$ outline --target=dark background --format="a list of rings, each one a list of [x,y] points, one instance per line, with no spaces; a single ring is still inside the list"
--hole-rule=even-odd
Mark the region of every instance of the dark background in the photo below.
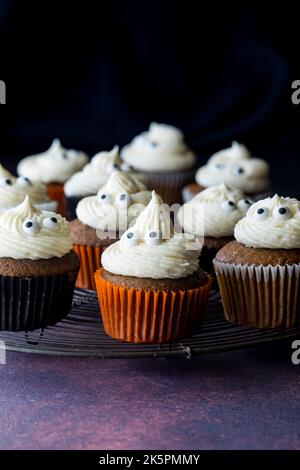
[[[264,11],[261,6],[232,6],[227,2],[212,2],[204,8],[202,2],[168,0],[71,2],[40,2],[0,0],[0,43],[1,47],[0,78],[7,84],[7,104],[0,107],[0,161],[13,169],[17,161],[25,155],[47,149],[54,137],[60,137],[64,146],[86,150],[91,155],[116,144],[123,145],[138,133],[146,129],[152,120],[174,124],[184,130],[189,145],[194,148],[202,162],[213,152],[236,139],[248,145],[252,153],[271,161],[274,189],[285,195],[300,196],[298,177],[300,145],[298,126],[300,107],[291,103],[291,82],[300,79],[298,42],[298,13],[292,3],[279,7],[270,6]]]

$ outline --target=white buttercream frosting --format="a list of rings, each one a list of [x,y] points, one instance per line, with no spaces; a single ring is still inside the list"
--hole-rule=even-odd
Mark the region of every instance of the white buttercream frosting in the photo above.
[[[17,178],[0,165],[0,211],[1,211],[15,207],[23,202],[26,195],[29,196],[32,203],[40,208],[45,207],[45,208],[50,207],[54,209],[58,206],[55,201],[51,201],[48,196],[46,186],[41,183],[34,183],[27,178],[21,177]]]
[[[102,230],[115,231],[113,230],[122,231],[126,230],[146,206],[151,198],[151,193],[142,182],[127,173],[119,171],[115,171],[110,176],[106,184],[99,190],[97,195],[84,198],[78,203],[76,211],[78,219],[83,223],[91,227]]]
[[[142,171],[171,171],[182,170],[190,168],[195,164],[196,159],[195,155],[187,146],[184,141],[183,134],[180,130],[172,126],[163,124],[151,123],[149,130],[135,137],[132,142],[123,148],[121,152],[121,158],[135,169]]]
[[[246,193],[251,194],[266,190],[270,184],[269,179],[269,166],[267,162],[261,159],[251,157],[251,154],[245,146],[234,141],[231,147],[220,151],[211,156],[206,165],[200,167],[196,173],[196,182],[200,185],[206,187],[219,184],[224,183],[231,187],[242,190]]]
[[[196,272],[199,266],[198,258],[200,254],[200,246],[196,243],[194,235],[188,234],[175,234],[169,212],[163,203],[162,199],[153,190],[151,200],[148,205],[137,219],[134,225],[125,232],[119,241],[111,245],[103,252],[102,259],[102,265],[108,271],[115,274],[145,278],[163,279],[168,278],[173,279],[184,278]]]
[[[201,192],[180,208],[177,214],[177,220],[186,232],[193,233],[197,235],[211,236],[216,238],[233,236],[235,224],[244,217],[252,202],[240,191],[227,187],[224,183],[216,186],[212,186]]]
[[[72,150],[68,150],[63,147],[58,139],[55,139],[48,150],[40,154],[26,157],[19,162],[17,169],[19,175],[26,177],[35,182],[51,183],[63,183],[76,172],[83,168],[83,166],[87,163],[88,159],[87,155],[80,151]]]
[[[296,199],[275,195],[271,198],[267,198],[256,203],[248,210],[246,217],[239,221],[235,228],[234,234],[237,241],[249,247],[257,248],[286,249],[300,248],[300,202]]]
[[[97,153],[85,167],[81,171],[74,174],[64,185],[64,191],[67,196],[87,196],[96,194],[101,187],[105,185],[110,175],[115,171],[121,170],[126,171],[130,171],[130,167],[122,162],[119,155],[119,147],[115,146],[112,150],[108,152],[104,151]]]
[[[0,257],[8,257],[16,259],[29,259],[33,260],[46,259],[54,257],[61,257],[68,253],[72,248],[70,234],[69,223],[61,216],[53,212],[42,211],[33,206],[27,195],[22,204],[12,209],[6,211],[0,214]]]

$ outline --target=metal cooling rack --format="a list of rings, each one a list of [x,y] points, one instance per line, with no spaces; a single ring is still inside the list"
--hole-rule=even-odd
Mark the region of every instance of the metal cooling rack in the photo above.
[[[220,352],[243,348],[294,337],[300,336],[300,327],[289,329],[284,331],[276,330],[261,330],[231,324],[225,320],[218,291],[211,291],[207,311],[201,330],[195,335],[190,338],[168,344],[158,345],[130,344],[111,339],[104,331],[100,315],[98,301],[95,292],[79,289],[75,291],[73,308],[67,318],[54,326],[32,332],[0,332],[0,340],[4,341],[7,350],[45,355],[82,357],[113,358],[179,357],[189,358],[197,354]]]

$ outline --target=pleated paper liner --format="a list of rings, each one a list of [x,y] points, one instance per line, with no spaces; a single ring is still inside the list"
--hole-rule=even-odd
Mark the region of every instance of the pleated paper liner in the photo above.
[[[300,285],[299,281],[300,273],[300,265],[274,266],[235,265],[227,263],[222,263],[215,260],[214,265],[220,289],[226,319],[233,323],[263,328],[277,328],[286,329],[300,324]]]
[[[66,317],[71,309],[76,276],[77,272],[75,273],[46,277],[33,278],[23,278],[0,276],[0,288],[1,292],[0,309],[0,327],[1,331],[30,331],[52,325]]]
[[[62,216],[67,217],[67,209],[65,196],[64,192],[64,188],[63,184],[59,183],[48,183],[47,186],[47,190],[49,198],[58,202],[58,205],[57,212],[61,214]]]
[[[72,249],[80,256],[80,268],[76,282],[76,288],[84,288],[92,290],[96,290],[94,274],[99,267],[101,267],[101,256],[105,248],[100,246],[89,246],[74,244]]]
[[[145,172],[144,174],[146,178],[146,183],[150,191],[154,189],[161,197],[166,204],[171,205],[175,203],[181,203],[182,199],[181,194],[181,190],[183,186],[190,182],[194,179],[195,169],[175,172],[167,172],[163,173],[153,172]]]
[[[184,291],[174,290],[163,291],[138,289],[122,287],[105,280],[102,276],[104,269],[100,268],[95,274],[95,278],[100,307],[104,328],[107,334],[116,339],[136,343],[163,343],[190,336],[197,332],[201,324],[206,307],[212,279],[209,275],[205,285],[197,288]]]

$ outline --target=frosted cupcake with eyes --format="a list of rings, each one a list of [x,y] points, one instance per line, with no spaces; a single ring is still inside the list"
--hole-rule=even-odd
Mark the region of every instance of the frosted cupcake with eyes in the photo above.
[[[240,220],[235,228],[235,240],[228,244],[218,252],[214,261],[214,265],[221,292],[226,318],[231,322],[264,328],[288,328],[300,323],[300,203],[297,199],[275,196],[255,203],[248,211],[246,217]]]
[[[94,273],[97,268],[101,266],[100,259],[102,251],[110,244],[117,240],[122,233],[132,224],[148,203],[151,198],[151,193],[141,181],[133,178],[127,173],[116,171],[111,174],[106,184],[101,188],[96,196],[87,197],[81,200],[78,205],[76,210],[78,218],[70,223],[71,233],[75,251],[80,255],[81,261],[81,267],[77,281],[77,287],[95,289],[94,278]]]
[[[80,171],[74,174],[64,185],[64,190],[67,200],[69,216],[72,219],[76,218],[76,207],[80,200],[85,197],[97,194],[100,188],[104,186],[113,172],[122,170],[123,171],[132,173],[131,167],[120,159],[118,146],[115,146],[111,151],[107,152],[103,151],[96,154],[86,166]]]
[[[72,250],[69,225],[67,221],[57,213],[46,211],[41,211],[31,204],[30,200],[27,195],[23,203],[14,208],[3,212],[0,216],[0,275],[1,281],[0,330],[32,330],[56,323],[67,315],[71,308],[76,277],[79,269],[79,258]]]
[[[41,183],[34,183],[25,177],[20,177],[16,178],[0,165],[0,212],[14,207],[22,203],[27,194],[30,198],[32,203],[39,208],[45,210],[55,211],[57,208],[57,201],[51,201],[48,196],[46,186]]]
[[[233,188],[241,190],[249,197],[256,200],[266,197],[270,187],[269,172],[269,166],[267,162],[261,159],[252,157],[249,151],[245,146],[234,141],[231,147],[220,151],[211,156],[206,165],[200,167],[196,173],[196,182],[183,189],[183,197],[185,201],[189,200],[196,194],[208,187],[224,183]]]
[[[137,343],[163,343],[194,334],[200,326],[206,305],[211,282],[211,277],[199,268],[198,259],[200,252],[200,246],[195,237],[189,234],[175,234],[169,213],[161,198],[153,191],[151,200],[134,224],[124,233],[119,241],[109,246],[102,254],[102,268],[95,273],[96,284],[105,331],[114,338]]]
[[[188,147],[184,141],[183,133],[178,129],[172,126],[163,124],[151,123],[148,131],[144,132],[133,139],[131,143],[124,147],[121,152],[121,156],[124,161],[146,177],[148,186],[158,191],[162,196],[165,202],[169,204],[180,202],[181,198],[180,190],[183,186],[193,179],[195,171],[196,156]]]
[[[190,201],[182,206],[177,213],[177,220],[185,232],[192,233],[203,240],[203,245],[200,260],[200,265],[208,272],[213,273],[213,268],[212,261],[218,250],[234,239],[234,229],[237,222],[244,217],[252,202],[245,194],[238,190],[234,190],[223,184],[208,188],[197,195]]]
[[[59,205],[58,211],[65,214],[66,210],[63,186],[66,180],[70,178],[73,174],[81,169],[87,163],[88,159],[87,155],[80,151],[65,149],[61,144],[59,140],[55,139],[49,149],[42,153],[24,158],[19,163],[17,169],[19,175],[27,178],[31,181],[37,183],[43,183],[47,185],[48,193],[50,198],[58,201]]]

